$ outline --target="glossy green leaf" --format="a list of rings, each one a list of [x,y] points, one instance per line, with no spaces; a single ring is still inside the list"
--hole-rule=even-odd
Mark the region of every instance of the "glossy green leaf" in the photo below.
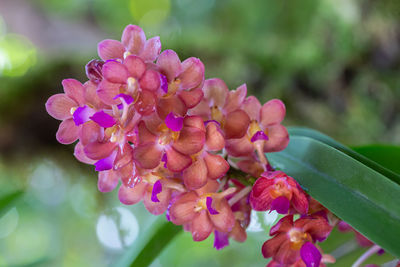
[[[346,146],[336,141],[330,137],[319,132],[311,129],[298,127],[290,127],[289,132],[290,136],[304,136],[312,138],[337,149],[338,150],[346,154],[367,166],[378,172],[399,184],[400,184],[400,174],[396,173],[396,169],[390,168],[388,165],[382,164],[382,160],[377,162],[377,156],[370,158],[371,154],[367,155],[360,154]]]
[[[268,157],[275,168],[281,169],[297,180],[308,193],[339,217],[347,222],[360,232],[395,256],[400,257],[400,243],[397,239],[400,235],[400,186],[380,173],[352,157],[333,147],[309,137],[293,135],[287,148],[281,152],[268,154]]]
[[[377,144],[373,144],[371,145],[362,146],[356,147],[352,147],[352,149],[366,157],[397,173],[400,174],[400,146],[387,145]]]
[[[3,196],[1,196],[0,201],[0,217],[9,209],[12,204],[22,196],[23,192],[21,191],[16,191],[14,192],[13,192]]]

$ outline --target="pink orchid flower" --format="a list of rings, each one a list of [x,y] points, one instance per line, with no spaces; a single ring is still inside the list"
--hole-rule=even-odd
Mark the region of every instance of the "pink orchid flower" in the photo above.
[[[101,59],[105,61],[113,59],[123,59],[130,55],[134,55],[139,57],[146,62],[152,62],[156,59],[159,54],[161,50],[161,45],[160,38],[157,36],[147,40],[144,32],[139,26],[135,25],[128,25],[124,30],[122,35],[121,42],[114,40],[109,39],[101,41],[98,45],[98,53]]]
[[[250,202],[254,210],[259,211],[276,210],[279,214],[284,214],[297,212],[301,214],[307,214],[308,208],[308,202],[307,197],[295,180],[281,171],[275,171],[273,172],[264,172],[261,176],[254,184],[250,196]]]
[[[247,94],[247,88],[245,84],[239,87],[234,91],[230,91],[224,82],[217,78],[209,79],[205,81],[203,86],[204,98],[198,105],[189,111],[188,113],[201,116],[205,121],[209,120],[213,120],[219,123],[225,135],[225,139],[238,138],[243,137],[247,130],[249,123],[249,117],[246,112],[241,109],[242,104]]]

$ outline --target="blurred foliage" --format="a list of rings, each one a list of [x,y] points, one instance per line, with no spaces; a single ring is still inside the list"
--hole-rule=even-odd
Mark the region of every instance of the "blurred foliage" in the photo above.
[[[22,200],[0,219],[0,266],[107,266],[116,261],[128,247],[138,245],[131,239],[141,240],[154,219],[145,212],[142,204],[122,211],[116,193],[100,194],[96,187],[96,175],[93,170],[76,162],[72,155],[72,146],[66,147],[56,143],[55,134],[59,123],[46,114],[44,104],[48,96],[62,91],[61,79],[71,77],[85,81],[84,64],[96,56],[96,42],[104,38],[119,39],[126,24],[137,24],[143,27],[148,37],[160,35],[164,50],[170,48],[176,50],[182,59],[192,56],[198,57],[206,64],[206,78],[221,77],[232,90],[243,83],[247,83],[249,94],[254,94],[263,102],[272,98],[282,98],[287,107],[286,125],[301,125],[319,130],[348,145],[361,145],[371,143],[400,143],[400,0],[313,0],[291,1],[261,0],[248,1],[232,0],[113,0],[72,0],[68,1],[48,0],[2,0],[19,6],[23,11],[29,6],[32,13],[24,27],[34,26],[30,36],[23,36],[14,22],[4,19],[9,11],[0,5],[0,155],[0,196],[21,188],[27,191]],[[182,232],[152,266],[253,266],[263,266],[266,262],[260,254],[261,243],[267,238],[267,228],[258,232],[250,232],[248,242],[244,244],[233,243],[229,248],[217,252],[212,247],[212,240],[193,244],[189,235]],[[90,44],[92,52],[83,54],[83,45],[78,38],[68,50],[56,49],[56,54],[36,40],[46,40],[47,28],[53,21],[67,29],[82,30],[85,36],[96,32],[99,39]],[[133,212],[140,228],[139,237],[123,225],[123,218],[129,217],[127,211]],[[335,266],[350,266],[346,258],[354,260],[363,251],[355,247],[342,255]],[[337,234],[327,240],[327,252],[335,252],[342,244]],[[112,226],[109,235],[102,233],[99,221]],[[51,32],[55,42],[64,32]],[[381,256],[377,262],[389,261],[390,256]],[[35,19],[42,22],[41,27],[34,29]],[[115,247],[104,245],[104,239]]]

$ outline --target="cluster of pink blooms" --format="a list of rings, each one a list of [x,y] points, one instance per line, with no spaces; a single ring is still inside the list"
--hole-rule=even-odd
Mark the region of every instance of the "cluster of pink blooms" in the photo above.
[[[285,215],[270,231],[272,238],[264,243],[262,251],[265,258],[273,257],[268,266],[324,266],[324,262],[335,261],[328,255],[324,255],[315,243],[324,240],[332,229],[327,210],[305,194],[297,182],[283,172],[274,170],[269,164],[265,153],[280,151],[286,147],[289,141],[288,132],[281,123],[285,115],[285,105],[278,99],[271,100],[263,105],[253,96],[247,96],[246,84],[231,91],[221,79],[204,79],[204,64],[197,58],[192,57],[182,61],[173,50],[162,51],[159,36],[147,39],[142,29],[134,25],[128,25],[124,30],[121,41],[105,40],[98,44],[98,53],[101,60],[92,60],[86,66],[87,81],[83,84],[73,79],[67,79],[62,82],[64,93],[51,96],[46,103],[46,109],[51,116],[62,121],[56,135],[58,141],[64,145],[76,142],[74,155],[79,161],[94,165],[98,175],[98,187],[101,192],[108,192],[119,186],[119,198],[122,203],[131,205],[142,201],[149,212],[158,215],[166,213],[167,219],[189,231],[195,241],[201,241],[214,234],[214,247],[220,249],[229,244],[229,237],[242,243],[246,238],[246,228],[249,224],[251,210],[264,211],[274,210]],[[245,180],[251,177],[260,177],[251,188]],[[301,216],[294,221],[295,213]]]

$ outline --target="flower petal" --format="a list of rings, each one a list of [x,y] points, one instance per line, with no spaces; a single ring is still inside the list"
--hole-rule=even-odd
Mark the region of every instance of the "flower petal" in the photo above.
[[[98,45],[98,54],[101,59],[105,61],[108,60],[112,59],[121,58],[122,60],[125,50],[124,46],[119,41],[108,39],[105,40],[101,41]]]
[[[122,63],[115,61],[109,61],[104,64],[102,71],[104,78],[113,83],[126,84],[127,80],[130,75],[127,68]]]
[[[207,177],[214,180],[220,178],[226,174],[229,169],[229,164],[223,157],[219,155],[215,155],[207,152],[204,158],[207,168],[208,172],[207,173]]]
[[[156,95],[152,92],[148,90],[142,90],[140,94],[138,99],[134,105],[137,112],[144,116],[149,115],[155,111],[156,101]]]
[[[181,153],[187,155],[191,155],[196,153],[200,151],[203,147],[205,140],[205,132],[194,127],[183,127],[181,131],[180,132],[179,137],[173,144],[174,149],[175,149]]]
[[[286,240],[280,247],[276,254],[274,255],[273,259],[283,264],[285,264],[290,265],[294,263],[298,260],[300,255],[299,250],[295,250],[291,249],[289,240]]]
[[[188,108],[192,108],[196,106],[203,98],[204,94],[201,88],[194,88],[196,89],[188,90],[181,90],[179,93],[179,98],[184,102],[187,107]]]
[[[225,104],[224,107],[225,112],[228,113],[232,112],[239,108],[241,108],[242,104],[246,97],[247,93],[247,88],[246,84],[244,84],[240,86],[235,90],[229,91],[227,99]]]
[[[207,183],[207,167],[205,163],[202,159],[199,159],[194,162],[187,168],[184,170],[182,175],[185,186],[189,189],[192,190],[200,188],[203,186]]]
[[[269,187],[273,185],[274,181],[271,179],[267,179],[263,177],[257,179],[253,186],[252,191],[251,191],[249,200],[251,205],[254,210],[259,211],[265,211],[270,209],[271,202],[273,201],[272,196],[271,196],[269,191]]]
[[[111,142],[107,142],[103,143],[99,142],[95,142],[85,145],[84,151],[87,157],[88,157],[95,160],[99,160],[108,157],[116,146],[118,144]]]
[[[177,151],[173,148],[167,148],[166,151],[168,160],[167,163],[167,167],[170,171],[175,172],[180,172],[182,171],[189,166],[192,162],[191,156],[187,156]]]
[[[156,167],[160,164],[162,153],[161,149],[158,147],[153,143],[146,143],[148,144],[143,144],[138,146],[134,149],[133,156],[135,160],[139,165],[141,168],[148,169],[152,169]]]
[[[196,215],[195,208],[198,198],[197,194],[195,192],[191,191],[180,196],[178,198],[171,206],[169,210],[171,220],[174,224],[179,225],[185,224],[193,220],[193,219]]]
[[[140,80],[140,85],[142,89],[145,89],[151,91],[156,91],[159,87],[160,89],[160,80],[159,73],[153,70],[147,70],[143,75]]]
[[[261,119],[260,123],[265,127],[267,127],[274,124],[278,124],[282,122],[285,116],[286,112],[285,106],[281,100],[277,99],[273,99],[264,104],[262,108],[261,109]]]
[[[152,190],[145,193],[143,201],[146,208],[151,214],[155,215],[159,215],[164,213],[167,209],[169,205],[171,198],[171,190],[165,186],[161,185],[162,191],[157,194],[157,198],[159,201],[157,202],[153,201],[152,196],[153,196],[152,192],[154,191],[154,185]],[[162,180],[159,185],[163,184]],[[156,190],[160,188],[156,188],[155,190]]]
[[[229,205],[225,198],[222,199],[218,201],[215,201],[215,205],[216,211],[217,209],[219,213],[214,215],[210,215],[210,218],[216,229],[216,230],[224,232],[230,232],[232,229],[235,223],[235,218],[230,206]]]
[[[279,124],[275,125],[268,128],[268,132],[267,134],[269,138],[269,140],[265,142],[264,143],[264,152],[275,152],[280,151],[287,147],[287,146],[289,142],[289,135],[287,129],[283,126]]]
[[[262,253],[264,258],[269,258],[274,256],[277,252],[284,241],[286,241],[286,234],[280,234],[270,239],[265,242],[264,243],[262,247]]]
[[[107,128],[114,126],[116,123],[115,119],[111,116],[103,111],[99,111],[94,114],[89,118],[91,119],[95,122],[102,127]]]
[[[260,118],[261,104],[258,99],[254,96],[250,96],[246,98],[241,106],[241,110],[242,108],[249,116],[251,120],[261,121],[260,120]]]
[[[90,143],[97,142],[101,141],[103,134],[101,127],[96,123],[92,121],[89,121],[81,126],[80,129],[79,134],[80,142],[84,145],[86,145]]]
[[[109,170],[107,171],[103,171],[99,172],[98,177],[98,187],[99,191],[104,193],[106,192],[110,192],[115,189],[118,184],[119,179],[118,172],[117,172],[113,170]]]
[[[157,63],[156,63],[159,67],[161,71],[167,78],[168,82],[173,82],[175,79],[182,71],[181,61],[175,51],[169,49],[162,52],[157,59]]]
[[[319,267],[321,262],[321,258],[322,258],[321,254],[317,248],[316,249],[315,245],[310,242],[306,242],[301,248],[300,250],[300,254],[303,261],[306,265],[308,267]]]
[[[139,57],[134,55],[130,55],[124,60],[124,64],[129,73],[128,77],[133,77],[137,79],[139,79],[144,74],[146,70],[146,66],[144,61]]]
[[[48,99],[45,105],[47,112],[54,118],[59,120],[63,120],[67,119],[71,117],[71,109],[79,105],[73,100],[66,95],[64,94],[55,94]]]
[[[293,215],[287,215],[281,219],[272,227],[271,228],[269,233],[271,236],[274,235],[281,233],[287,233],[293,226]]]
[[[83,85],[78,81],[74,79],[64,79],[62,82],[65,94],[70,98],[72,99],[80,105],[83,105],[85,102],[85,96],[84,98],[85,93],[85,89]]]
[[[246,134],[250,121],[250,119],[246,112],[242,110],[236,110],[236,111],[229,113],[226,117],[224,128],[225,132],[225,135],[226,139],[236,138],[240,138],[244,136]]]
[[[209,104],[210,107],[215,106],[222,108],[223,107],[228,96],[229,90],[224,81],[220,79],[216,78],[212,78],[214,79],[209,79],[205,80],[203,88],[204,94],[204,98],[208,100]]]
[[[156,136],[148,130],[144,121],[141,121],[138,125],[138,140],[140,144],[141,144],[150,143],[148,142],[154,143],[156,139]]]
[[[70,144],[74,142],[78,139],[79,127],[75,125],[75,124],[72,119],[68,119],[63,121],[62,121],[60,125],[56,134],[56,139],[62,144]]]
[[[175,96],[172,96],[168,98],[162,98],[158,100],[157,111],[157,113],[161,119],[165,119],[165,118],[168,114],[172,112],[177,115],[182,116],[182,117],[186,115],[187,109],[186,105],[184,103],[179,97]]]
[[[144,46],[144,48],[140,55],[141,58],[145,61],[153,62],[157,58],[161,51],[161,44],[160,37],[156,36],[147,40]]]
[[[246,135],[241,138],[235,139],[230,139],[226,140],[226,143],[225,147],[229,155],[234,156],[232,157],[249,156],[254,152],[254,147]]]
[[[194,88],[201,84],[203,82],[204,78],[204,66],[202,62],[197,58],[191,57],[182,62],[182,71],[179,75],[178,77],[181,81],[180,86],[183,89],[189,89]]]
[[[84,147],[82,143],[83,142],[78,142],[75,147],[74,150],[74,155],[77,160],[81,162],[86,164],[93,165],[95,162],[95,160],[93,160],[87,157],[84,152]]]
[[[202,211],[197,213],[197,216],[192,220],[191,227],[192,236],[194,241],[202,241],[206,239],[211,233],[213,230],[213,226],[211,222],[207,213],[208,212]]]
[[[120,103],[116,100],[114,100],[115,96],[119,94],[119,90],[121,86],[121,84],[116,83],[112,83],[106,80],[102,80],[99,84],[97,90],[97,94],[100,99],[105,103],[109,105],[112,105]]]
[[[139,26],[135,25],[128,25],[124,30],[122,36],[121,41],[128,51],[135,55],[138,55],[143,51],[146,40],[146,37],[144,31]]]
[[[206,129],[206,142],[207,150],[210,151],[218,151],[223,149],[225,145],[225,139],[223,135],[222,131],[217,123],[213,122],[211,122],[207,124]]]
[[[137,203],[141,201],[144,195],[146,187],[147,187],[147,183],[143,182],[139,182],[132,188],[126,186],[122,184],[119,189],[118,195],[120,202],[126,205],[132,205]]]

